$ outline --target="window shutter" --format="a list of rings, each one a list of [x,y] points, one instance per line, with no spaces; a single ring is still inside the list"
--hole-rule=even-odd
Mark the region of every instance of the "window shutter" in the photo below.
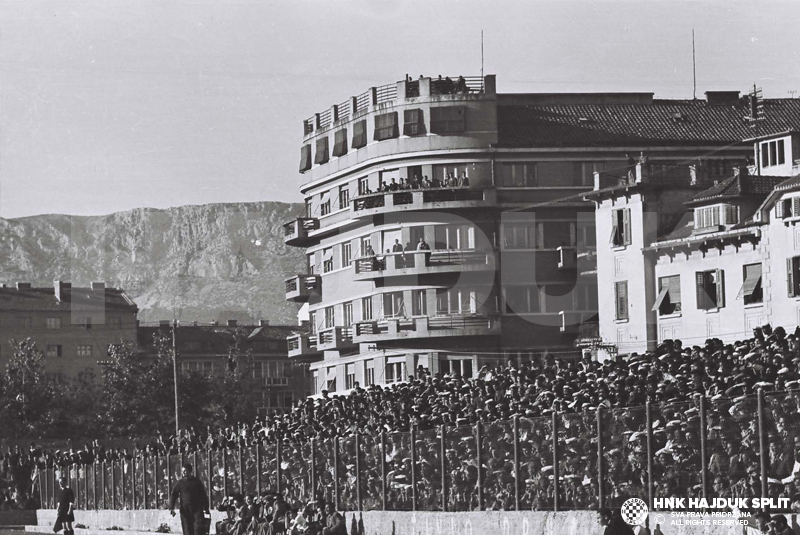
[[[726,219],[725,224],[728,225],[732,225],[738,223],[738,211],[736,205],[726,205],[725,208],[726,213],[725,216]]]
[[[784,217],[783,202],[782,200],[777,202],[775,206],[776,218],[782,219]]]
[[[403,135],[418,135],[424,133],[424,123],[421,109],[408,109],[404,111],[404,128]]]
[[[623,210],[623,235],[624,245],[631,245],[631,210],[627,208]]]
[[[544,227],[544,223],[536,223],[536,243],[534,247],[541,249],[545,247]]]
[[[612,216],[612,231],[610,241],[611,245],[617,245],[616,237],[617,237],[619,231],[618,224],[619,224],[618,217],[618,210],[612,210],[611,214]]]
[[[398,137],[397,118],[398,116],[397,111],[385,114],[375,116],[375,123],[374,140],[379,141]]]
[[[716,270],[716,295],[717,299],[716,302],[717,308],[721,308],[725,306],[725,294],[724,275],[724,271],[720,269]]]
[[[343,155],[347,153],[348,148],[347,143],[347,129],[343,128],[335,132],[334,139],[334,145],[332,155],[338,157]]]
[[[577,242],[577,236],[576,223],[574,222],[570,222],[569,226],[570,234],[570,244],[571,246],[575,246]]]
[[[800,197],[795,197],[793,198],[792,199],[792,212],[791,216],[796,217],[800,216]]]
[[[706,280],[704,272],[696,272],[696,290],[697,308],[701,310],[705,310],[708,308],[707,303],[707,295],[705,287],[705,280]]]
[[[787,258],[787,288],[789,297],[795,297],[796,295],[794,278],[795,258]]]
[[[323,164],[329,161],[329,155],[328,136],[324,136],[316,140],[316,150],[314,163],[318,164]]]
[[[362,120],[354,123],[353,126],[353,138],[351,147],[355,149],[361,148],[367,145],[367,129],[366,120]]]
[[[299,169],[301,173],[305,171],[310,169],[312,165],[311,160],[311,148],[310,143],[301,147],[301,159]]]
[[[680,276],[675,276],[666,280],[672,280],[669,284],[669,295],[670,303],[674,305],[680,304],[681,302]]]
[[[627,288],[627,281],[623,282],[616,282],[617,298],[617,319],[623,320],[628,318],[628,311]]]

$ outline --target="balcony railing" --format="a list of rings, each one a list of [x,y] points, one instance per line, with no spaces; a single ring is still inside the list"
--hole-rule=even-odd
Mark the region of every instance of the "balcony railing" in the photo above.
[[[286,300],[299,302],[306,301],[312,298],[321,296],[321,277],[318,275],[304,274],[299,274],[285,280],[286,295]]]
[[[417,251],[389,253],[378,256],[362,257],[354,260],[356,279],[361,280],[388,276],[487,270],[495,270],[495,255],[493,251],[479,250],[436,250],[432,251]]]
[[[568,270],[576,269],[577,261],[577,248],[562,246],[557,248],[559,256],[558,268],[564,270]]]
[[[497,316],[482,314],[453,314],[451,315],[421,316],[412,318],[406,317],[391,317],[359,323],[355,325],[354,342],[365,342],[403,338],[456,336],[493,335],[500,334],[500,322]]]
[[[560,332],[568,334],[576,334],[580,333],[582,325],[586,322],[596,322],[597,312],[589,311],[560,311],[559,314],[561,321]]]
[[[472,189],[468,187],[412,189],[407,190],[371,193],[355,197],[351,202],[352,214],[355,217],[398,210],[414,210],[436,208],[470,208],[496,204],[496,191],[492,189]]]
[[[317,347],[319,351],[327,350],[340,349],[353,346],[353,327],[343,327],[339,326],[320,330],[317,339]]]
[[[288,337],[287,340],[289,358],[308,357],[315,357],[319,354],[319,350],[317,348],[317,336],[312,334],[301,334]]]
[[[302,217],[284,224],[284,239],[286,245],[306,245],[313,240],[309,236],[310,232],[319,228],[319,219],[313,218]]]

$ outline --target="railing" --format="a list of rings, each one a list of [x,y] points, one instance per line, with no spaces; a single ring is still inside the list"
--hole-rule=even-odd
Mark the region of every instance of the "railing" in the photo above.
[[[394,205],[398,205],[411,204],[413,203],[413,195],[411,191],[404,191],[399,193],[393,193],[393,201]]]
[[[329,345],[334,344],[340,341],[352,343],[353,331],[352,327],[332,327],[324,330],[320,330],[318,336],[318,341],[319,345]],[[337,340],[337,331],[339,335]]]
[[[483,200],[483,191],[479,189],[442,189],[438,190],[423,190],[423,203],[436,202],[472,201],[478,201]]]
[[[341,103],[337,106],[338,116],[338,120],[344,120],[349,118],[350,114],[350,101],[349,99],[346,101]]]
[[[491,328],[492,324],[494,318],[483,315],[467,315],[458,314],[454,315],[441,315],[428,317],[428,326],[430,330],[445,329],[452,329],[487,328]]]
[[[320,128],[325,128],[331,125],[332,121],[332,113],[331,109],[329,109],[319,114],[320,118]]]
[[[299,277],[294,277],[285,281],[286,291],[286,293],[295,292],[298,290],[298,283]]]
[[[385,193],[378,193],[376,194],[369,194],[356,197],[352,201],[356,211],[366,209],[385,207]]]
[[[652,507],[655,498],[723,497],[722,492],[733,491],[733,498],[778,497],[784,481],[794,481],[793,450],[780,447],[800,442],[800,392],[760,393],[756,396],[735,398],[699,397],[689,401],[622,408],[578,407],[572,412],[554,411],[546,416],[520,415],[504,421],[484,412],[484,421],[465,426],[429,426],[400,433],[378,433],[302,441],[240,442],[238,446],[221,450],[205,449],[181,455],[151,455],[79,465],[51,466],[39,471],[36,480],[42,508],[55,508],[59,475],[64,475],[75,493],[76,509],[164,509],[183,462],[189,462],[208,491],[212,508],[232,493],[259,494],[268,488],[284,494],[292,508],[321,495],[339,510],[414,510],[437,511],[521,510],[581,510],[620,506],[629,497],[639,497]],[[789,508],[789,499],[771,512]]]
[[[394,100],[397,96],[397,84],[388,84],[376,88],[377,104],[380,104]]]
[[[299,230],[301,229],[309,232],[317,229],[319,225],[319,220],[315,218],[299,218],[284,225],[285,237],[290,237],[296,234],[299,234]]]
[[[459,76],[447,77],[443,79],[431,79],[431,93],[435,95],[457,94],[480,93],[484,93],[484,79],[480,76],[473,76],[461,77],[463,84],[459,84]]]
[[[368,110],[370,102],[371,96],[371,89],[361,94],[356,97],[356,108],[353,112],[354,116],[360,112]]]
[[[302,340],[305,339],[308,347],[313,350],[315,350],[317,346],[317,338],[315,335],[305,334],[299,335],[291,336],[287,338],[287,344],[289,352],[295,351],[299,351],[302,347]]]
[[[363,257],[355,259],[355,274],[373,272],[378,272],[393,268],[398,269],[413,268],[417,267],[417,257],[427,255],[427,260],[423,259],[419,260],[427,267],[454,266],[481,265],[490,265],[492,252],[477,250],[458,250],[449,249],[445,250],[421,251],[416,250],[388,253],[378,256]]]
[[[422,192],[422,203],[473,201],[480,201],[484,199],[484,189],[469,189],[469,187],[440,188],[419,188],[377,192],[356,196],[351,201],[356,211],[373,208],[380,208],[386,206],[385,196],[392,195],[393,206],[414,204],[414,192]]]

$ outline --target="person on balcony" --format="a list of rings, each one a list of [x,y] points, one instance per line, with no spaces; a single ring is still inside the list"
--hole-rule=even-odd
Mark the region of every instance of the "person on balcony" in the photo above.
[[[458,187],[469,187],[469,180],[467,175],[465,171],[462,171],[461,175],[458,180]]]
[[[430,248],[429,244],[425,241],[423,237],[420,237],[419,242],[417,246],[417,251],[426,251],[425,256],[425,265],[428,265],[431,254],[430,252]]]
[[[389,191],[398,191],[400,188],[399,184],[397,183],[395,178],[392,178],[390,183],[388,187]]]
[[[422,188],[425,189],[429,189],[432,187],[432,183],[428,176],[426,175],[425,175],[422,181]]]

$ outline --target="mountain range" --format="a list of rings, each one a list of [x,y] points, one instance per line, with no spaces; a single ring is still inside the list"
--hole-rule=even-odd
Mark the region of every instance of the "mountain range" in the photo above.
[[[140,310],[139,319],[146,322],[177,318],[183,321],[221,321],[236,319],[242,324],[264,319],[274,324],[296,324],[298,307],[285,301],[285,278],[306,268],[304,250],[285,246],[283,224],[301,215],[304,205],[275,202],[254,202],[184,206],[167,209],[142,208],[100,216],[79,216],[52,214],[0,220],[0,283],[30,282],[35,286],[51,286],[54,280],[70,281],[75,286],[85,286],[94,281],[105,281],[107,285],[121,287],[136,302]]]

